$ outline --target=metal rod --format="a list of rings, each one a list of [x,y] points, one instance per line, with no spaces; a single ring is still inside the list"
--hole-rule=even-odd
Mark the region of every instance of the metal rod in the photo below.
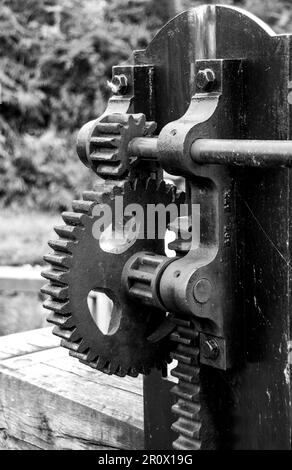
[[[194,162],[200,164],[220,164],[250,167],[292,167],[292,141],[268,140],[232,140],[210,139],[198,139],[192,144],[191,151],[191,156]]]
[[[219,164],[250,167],[292,167],[292,141],[274,140],[244,140],[204,139],[198,139],[191,145],[191,157],[194,162],[198,164]],[[157,148],[157,137],[146,137],[144,138],[134,138],[130,143],[128,148],[130,156],[133,156],[145,159],[158,160],[159,156]]]
[[[143,138],[135,138],[129,143],[128,150],[130,156],[138,157],[145,159],[156,160],[158,159],[157,142],[157,137],[147,137]]]

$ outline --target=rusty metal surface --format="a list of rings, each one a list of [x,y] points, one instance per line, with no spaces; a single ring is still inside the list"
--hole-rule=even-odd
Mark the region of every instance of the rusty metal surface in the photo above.
[[[262,168],[292,167],[292,141],[272,140],[222,139],[211,139],[197,138],[192,144],[189,153],[194,163],[204,165],[221,165]],[[146,160],[160,160],[160,153],[158,147],[158,137],[148,138],[138,138],[133,139],[129,144],[128,149],[129,155],[137,157]]]

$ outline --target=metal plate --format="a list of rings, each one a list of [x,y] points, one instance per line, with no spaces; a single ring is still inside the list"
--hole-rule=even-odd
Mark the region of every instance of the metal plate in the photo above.
[[[291,394],[288,358],[288,341],[290,336],[291,312],[291,208],[290,200],[291,182],[291,171],[287,169],[252,169],[235,172],[237,192],[237,203],[243,214],[242,220],[237,220],[237,260],[244,301],[244,328],[242,332],[245,356],[243,362],[230,372],[226,373],[205,367],[202,373],[204,402],[206,406],[206,418],[216,432],[204,436],[205,447],[236,449],[291,449]],[[163,28],[145,51],[135,54],[135,64],[151,64],[155,66],[154,91],[156,98],[156,118],[159,130],[169,122],[180,117],[187,110],[195,85],[195,60],[200,59],[225,58],[244,58],[246,63],[245,75],[244,104],[242,115],[242,138],[255,139],[292,139],[291,108],[288,101],[290,65],[291,35],[276,36],[267,26],[253,16],[235,8],[221,6],[207,5],[181,14]],[[155,442],[160,438],[164,424],[161,416],[165,416],[165,422],[169,422],[169,408],[163,405],[163,385],[160,390],[159,404],[164,410],[157,419],[157,377],[145,379],[146,412],[147,446],[155,448]],[[163,443],[164,448],[170,448],[172,436],[164,434]]]

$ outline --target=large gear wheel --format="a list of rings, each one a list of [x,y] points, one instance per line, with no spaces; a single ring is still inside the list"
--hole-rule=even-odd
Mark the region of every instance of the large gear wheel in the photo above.
[[[154,251],[158,254],[164,254],[164,240],[137,238],[123,253],[106,252],[102,250],[99,240],[93,235],[93,228],[96,220],[95,211],[100,204],[107,204],[114,209],[116,196],[123,196],[123,208],[134,203],[146,208],[148,204],[162,204],[166,206],[171,203],[180,204],[184,202],[184,193],[177,194],[175,187],[152,179],[118,182],[108,181],[99,185],[96,191],[84,192],[82,200],[73,202],[73,212],[64,213],[63,218],[66,225],[55,229],[60,238],[48,243],[54,251],[45,258],[52,268],[42,274],[50,282],[41,291],[51,297],[44,305],[52,312],[49,321],[55,325],[54,333],[62,338],[61,344],[70,350],[70,354],[94,368],[109,374],[137,376],[139,373],[148,374],[153,367],[164,368],[169,358],[169,341],[163,340],[155,342],[149,339],[164,321],[166,313],[154,307],[140,304],[128,298],[122,286],[122,270],[128,259],[137,251]],[[113,300],[115,312],[119,312],[120,322],[112,334],[103,334],[92,318],[87,303],[87,295],[93,290],[104,292]]]

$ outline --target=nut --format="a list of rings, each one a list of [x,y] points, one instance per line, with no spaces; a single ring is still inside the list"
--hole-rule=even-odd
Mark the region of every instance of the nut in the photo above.
[[[209,92],[212,88],[215,81],[215,74],[212,69],[208,68],[203,70],[199,70],[196,77],[196,83],[198,88],[204,90],[208,90]]]
[[[209,340],[204,341],[202,345],[201,352],[204,358],[207,359],[215,360],[218,358],[220,351],[219,345],[218,345],[217,341],[213,339],[209,339]]]
[[[124,94],[127,92],[128,86],[128,80],[126,76],[124,75],[115,75],[112,79],[112,81],[111,82],[107,82],[109,87],[114,94]]]

